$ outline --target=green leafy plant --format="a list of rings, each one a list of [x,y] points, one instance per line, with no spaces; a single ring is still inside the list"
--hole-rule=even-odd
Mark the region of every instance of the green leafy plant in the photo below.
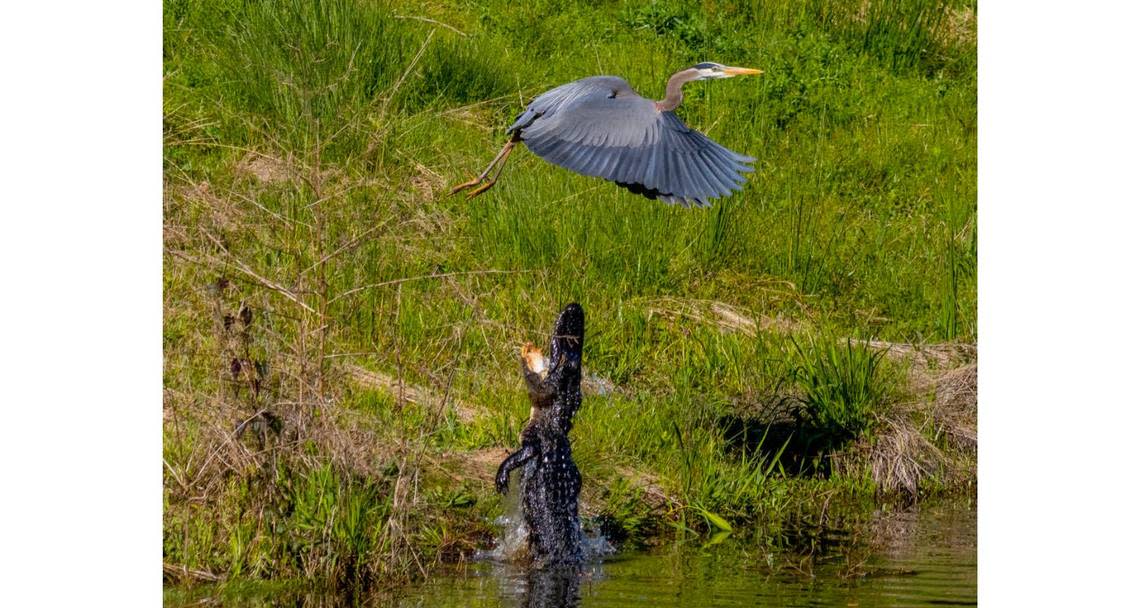
[[[795,369],[796,384],[802,393],[801,401],[803,406],[797,412],[799,422],[816,443],[827,449],[833,449],[866,432],[873,422],[876,411],[884,405],[892,387],[890,379],[882,370],[885,352],[848,339],[840,343],[836,340],[820,339],[814,341],[806,348],[796,341],[794,345],[802,363]]]

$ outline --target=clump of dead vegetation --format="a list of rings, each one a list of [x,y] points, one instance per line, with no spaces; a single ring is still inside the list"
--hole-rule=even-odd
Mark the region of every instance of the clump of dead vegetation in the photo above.
[[[644,301],[649,316],[703,325],[752,337],[768,335],[790,340],[793,347],[788,360],[794,362],[787,378],[773,386],[751,389],[736,399],[731,413],[718,419],[729,446],[742,447],[778,460],[786,474],[834,476],[870,480],[880,492],[913,501],[923,494],[970,487],[976,477],[977,418],[976,345],[959,343],[918,344],[847,338],[820,338],[804,324],[780,318],[767,318],[724,302],[660,296]]]
[[[177,289],[166,291],[166,389],[164,396],[164,578],[171,581],[215,581],[233,578],[308,578],[342,588],[366,588],[393,584],[426,574],[427,568],[467,539],[440,530],[431,523],[438,518],[424,494],[426,434],[443,416],[446,402],[420,404],[431,414],[418,436],[342,407],[348,374],[364,370],[338,365],[331,346],[338,327],[332,307],[346,292],[331,280],[350,253],[390,226],[383,222],[368,224],[356,234],[334,233],[328,223],[353,224],[340,215],[354,212],[347,194],[356,187],[348,177],[321,168],[319,150],[306,159],[248,152],[234,164],[234,176],[253,178],[252,187],[237,179],[228,189],[168,176],[164,232],[169,276],[177,277]],[[258,200],[267,195],[300,201],[303,214],[274,212]],[[415,402],[417,391],[396,391],[396,407]],[[293,264],[265,263],[287,257]],[[406,386],[401,376],[389,383]]]
[[[316,393],[317,362],[285,351],[264,311],[239,294],[244,290],[223,276],[200,290],[212,321],[212,335],[198,337],[214,362],[206,370],[217,390],[213,393],[172,397],[164,444],[166,524],[164,538],[164,577],[173,580],[213,581],[241,575],[308,578],[363,585],[386,578],[395,562],[418,559],[413,544],[403,538],[406,488],[418,474],[407,454],[369,427],[339,418],[331,393]]]
[[[976,477],[977,415],[976,363],[971,362],[948,367],[928,367],[924,361],[909,369],[908,398],[887,405],[885,411],[876,415],[875,430],[834,455],[833,460],[837,472],[856,477],[866,473],[883,492],[896,494],[913,501],[922,493],[971,487]],[[947,345],[942,351],[970,349],[957,345]],[[953,357],[944,357],[944,363],[961,361]],[[908,350],[899,348],[895,352]]]

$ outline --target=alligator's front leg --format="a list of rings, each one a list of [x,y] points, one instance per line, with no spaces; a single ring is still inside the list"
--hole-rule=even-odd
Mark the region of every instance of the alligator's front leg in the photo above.
[[[537,447],[534,443],[526,442],[521,449],[510,455],[500,464],[497,472],[495,481],[496,489],[499,493],[504,494],[509,490],[509,475],[512,470],[522,465],[528,460],[536,456],[538,451]]]

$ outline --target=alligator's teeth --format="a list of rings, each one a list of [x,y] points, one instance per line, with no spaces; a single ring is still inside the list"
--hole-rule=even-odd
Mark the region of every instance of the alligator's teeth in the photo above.
[[[543,355],[542,351],[529,342],[522,346],[522,355],[530,371],[545,376],[548,366],[546,358]]]

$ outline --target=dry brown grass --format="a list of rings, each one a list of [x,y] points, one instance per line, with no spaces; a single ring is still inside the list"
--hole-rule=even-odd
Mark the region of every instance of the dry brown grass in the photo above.
[[[938,479],[946,486],[955,487],[971,483],[976,477],[977,415],[976,361],[961,362],[977,355],[974,345],[950,344],[916,346],[887,343],[868,343],[886,350],[890,356],[910,363],[908,393],[912,397],[894,404],[878,418],[874,432],[833,456],[833,463],[838,472],[858,477],[861,471],[868,471],[876,484],[882,491],[901,494],[915,500],[931,479]]]
[[[214,583],[223,580],[224,577],[215,573],[204,570],[190,568],[184,565],[174,565],[163,562],[163,575],[164,581],[175,582],[199,582]]]
[[[977,447],[977,364],[974,363],[945,372],[935,382],[935,390],[933,414],[933,422],[937,427],[938,434],[943,435],[958,449],[976,453]]]
[[[219,279],[210,265],[190,263],[172,254],[172,271],[195,277],[182,284],[202,286],[167,299],[166,315],[185,327],[197,328],[181,336],[166,358],[166,374],[173,379],[164,390],[164,535],[186,536],[163,571],[170,580],[208,580],[236,560],[245,569],[267,568],[262,576],[303,576],[339,580],[403,580],[411,569],[424,572],[420,551],[408,528],[418,506],[414,493],[421,471],[422,441],[411,443],[367,417],[342,407],[339,389],[347,385],[342,371],[326,363],[317,341],[293,342],[293,331],[313,333],[301,309],[271,314],[267,291],[239,288],[237,280]],[[283,548],[274,536],[288,516],[284,506],[299,501],[297,485],[321,470],[332,470],[337,480],[357,480],[388,501],[376,546],[385,550],[364,560],[345,548],[343,537],[332,543],[329,529],[313,534],[328,541],[300,550]],[[294,551],[296,559],[267,564],[249,556]],[[236,527],[251,535],[235,551],[231,535]],[[219,197],[206,203],[225,209]],[[213,197],[207,190],[196,195]],[[200,536],[207,529],[209,541]]]
[[[899,493],[912,498],[917,497],[923,480],[938,475],[947,459],[942,452],[927,439],[905,413],[894,412],[879,418],[873,439],[859,441],[834,460],[838,472],[856,476],[859,470],[868,467],[872,478],[878,487],[888,492]]]

